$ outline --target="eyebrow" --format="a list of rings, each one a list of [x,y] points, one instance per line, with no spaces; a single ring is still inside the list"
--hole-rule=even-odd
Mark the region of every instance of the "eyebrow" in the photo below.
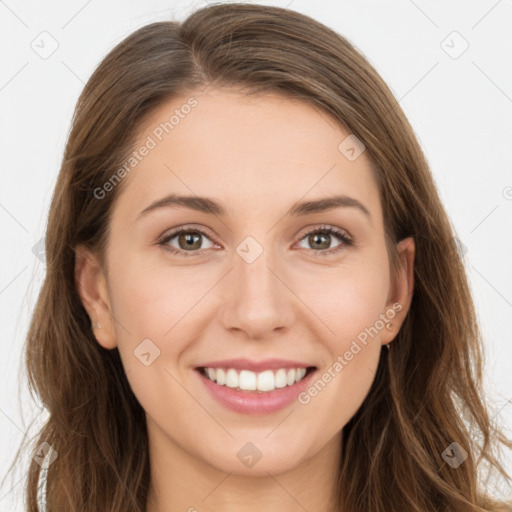
[[[153,202],[138,215],[137,220],[158,209],[165,208],[182,207],[208,214],[220,216],[225,216],[227,212],[221,204],[214,200],[209,198],[196,196],[182,196],[171,194]],[[371,215],[367,208],[357,199],[344,195],[336,195],[338,196],[328,197],[310,201],[305,201],[297,203],[286,213],[286,216],[301,216],[309,214],[322,212],[342,207],[350,207],[355,208],[362,212],[371,222]]]

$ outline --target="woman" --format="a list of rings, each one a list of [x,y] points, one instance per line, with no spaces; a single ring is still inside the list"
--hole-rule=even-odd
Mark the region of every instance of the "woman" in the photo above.
[[[113,49],[94,72],[78,101],[50,211],[46,241],[47,274],[30,327],[26,351],[30,382],[51,415],[32,448],[39,454],[31,463],[27,491],[28,511],[37,510],[37,486],[44,467],[47,511],[281,510],[340,511],[508,511],[507,504],[491,500],[477,480],[481,460],[506,475],[493,453],[499,443],[512,444],[491,422],[481,389],[481,339],[464,269],[451,226],[414,133],[388,87],[363,56],[344,38],[308,17],[289,10],[258,5],[228,4],[199,9],[182,23],[160,22],[141,28]]]

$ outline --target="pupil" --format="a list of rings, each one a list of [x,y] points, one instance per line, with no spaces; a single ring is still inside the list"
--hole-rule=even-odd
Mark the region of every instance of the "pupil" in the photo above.
[[[323,234],[317,234],[313,235],[313,240],[315,240],[314,243],[317,243],[317,239],[323,237],[325,240],[327,237],[327,235]],[[319,243],[322,244],[321,240]],[[328,242],[327,245],[329,245]]]
[[[194,246],[194,238],[198,239],[195,241],[199,240],[200,237],[196,235],[190,234],[186,234],[182,236],[186,237],[185,238],[185,245],[189,248],[193,246]]]

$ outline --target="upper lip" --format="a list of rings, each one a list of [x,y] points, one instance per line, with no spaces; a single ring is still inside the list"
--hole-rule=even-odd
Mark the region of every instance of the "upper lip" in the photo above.
[[[313,365],[301,362],[291,360],[279,359],[269,359],[257,361],[244,358],[239,358],[235,359],[210,361],[197,367],[200,368],[230,368],[242,370],[247,370],[255,372],[260,372],[271,369],[290,368],[308,368],[313,366]]]

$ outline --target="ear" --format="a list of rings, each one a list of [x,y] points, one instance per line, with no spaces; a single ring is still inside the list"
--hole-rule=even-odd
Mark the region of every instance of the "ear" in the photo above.
[[[395,276],[392,276],[391,289],[386,307],[387,317],[390,324],[390,328],[384,328],[381,332],[381,340],[383,345],[391,342],[397,335],[402,325],[409,310],[412,299],[414,287],[414,268],[415,246],[414,240],[411,236],[402,240],[397,244],[398,258],[398,268]],[[393,312],[395,313],[392,319]]]
[[[97,256],[84,246],[80,244],[75,249],[76,256],[75,261],[75,283],[83,305],[87,312],[91,320],[91,328],[99,344],[107,349],[114,349],[117,345],[114,322],[110,302],[106,279],[104,273]],[[99,327],[93,329],[92,322],[99,324]]]

